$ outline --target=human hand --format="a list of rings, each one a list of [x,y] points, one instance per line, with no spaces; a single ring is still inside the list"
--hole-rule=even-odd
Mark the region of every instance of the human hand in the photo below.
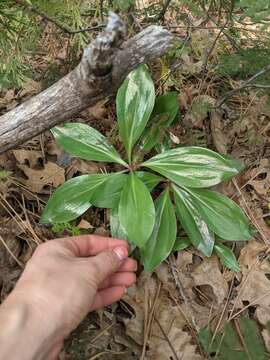
[[[14,290],[2,307],[18,303],[26,304],[28,312],[43,329],[42,342],[46,341],[46,359],[54,358],[60,350],[63,340],[71,331],[75,329],[88,312],[110,304],[120,299],[125,292],[126,288],[132,285],[137,280],[134,272],[137,268],[136,260],[128,258],[128,246],[125,241],[92,235],[87,235],[49,241],[39,246],[28,263]],[[35,342],[37,329],[35,329]],[[43,357],[34,357],[38,358],[43,359]],[[46,328],[47,332],[43,333]]]

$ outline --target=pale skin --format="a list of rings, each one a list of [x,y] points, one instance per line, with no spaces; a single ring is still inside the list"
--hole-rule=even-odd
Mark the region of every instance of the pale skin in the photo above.
[[[121,299],[127,288],[134,284],[136,277],[137,264],[135,260],[128,258],[128,245],[126,241],[92,235],[88,235],[48,241],[38,247],[27,264],[25,269],[15,288],[0,307],[0,360],[52,360],[56,359],[62,347],[64,339],[74,330],[89,312],[111,304]]]

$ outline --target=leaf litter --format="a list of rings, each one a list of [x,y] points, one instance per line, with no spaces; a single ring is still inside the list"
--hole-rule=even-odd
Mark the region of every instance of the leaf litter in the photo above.
[[[201,80],[202,60],[206,49],[210,47],[216,35],[213,31],[196,31],[192,34],[189,53],[181,57],[181,64],[162,87],[173,87],[180,91],[181,121],[171,127],[170,136],[173,143],[213,146],[222,153],[228,153],[245,162],[247,169],[237,180],[238,189],[231,183],[222,185],[222,191],[240,203],[251,216],[252,223],[256,222],[257,233],[252,241],[234,249],[242,271],[237,274],[223,268],[216,256],[204,258],[193,248],[174,254],[152,274],[141,274],[136,285],[128,291],[122,302],[96,314],[91,314],[74,334],[68,340],[65,348],[60,356],[61,359],[79,359],[88,358],[113,359],[172,360],[207,359],[209,354],[198,338],[201,329],[208,329],[209,343],[217,344],[224,327],[223,355],[233,348],[244,353],[244,359],[255,358],[245,353],[249,350],[247,339],[253,343],[258,341],[258,330],[262,335],[266,348],[270,351],[269,321],[270,317],[270,279],[269,241],[270,237],[269,180],[269,114],[268,97],[260,97],[252,90],[244,94],[237,94],[231,99],[229,108],[225,106],[218,110],[213,108],[218,98],[218,81],[210,68],[208,81]],[[102,171],[98,164],[69,158],[56,146],[48,132],[16,149],[0,156],[0,167],[9,172],[4,178],[0,177],[0,235],[4,242],[0,242],[0,293],[2,301],[13,287],[20,273],[20,263],[25,264],[38,243],[57,236],[48,229],[42,229],[37,225],[42,208],[50,193],[66,179],[80,173]],[[87,122],[104,133],[113,132],[113,108],[105,101],[81,113],[79,121]],[[0,110],[4,112],[41,90],[41,84],[33,80],[19,93],[9,89],[0,100]],[[77,224],[80,230],[108,233],[108,214],[90,210]],[[167,11],[165,24],[178,25],[177,14]],[[220,46],[211,55],[210,62],[217,62]],[[194,24],[201,25],[202,21],[193,17]],[[153,66],[154,71],[161,72],[158,63]],[[244,323],[242,316],[256,323]],[[170,70],[169,65],[163,64],[165,72]],[[178,29],[178,33],[185,36],[185,31]],[[245,325],[249,329],[247,333],[243,330]],[[239,87],[237,80],[232,86]],[[229,359],[225,355],[219,359]],[[219,44],[224,47],[224,40]]]

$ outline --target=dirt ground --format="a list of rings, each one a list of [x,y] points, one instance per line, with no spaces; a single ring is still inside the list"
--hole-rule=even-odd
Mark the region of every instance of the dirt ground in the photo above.
[[[96,313],[89,315],[65,343],[60,359],[101,359],[194,360],[207,358],[197,336],[199,330],[208,326],[216,334],[222,329],[225,322],[229,321],[241,339],[240,317],[245,316],[255,320],[266,347],[270,352],[270,336],[266,326],[270,318],[270,260],[269,256],[270,222],[269,198],[270,176],[270,128],[269,124],[270,110],[268,95],[252,89],[236,93],[217,109],[209,107],[221,99],[226,89],[239,87],[241,81],[233,78],[230,83],[215,71],[219,53],[226,42],[226,38],[221,37],[209,57],[207,71],[202,72],[204,53],[216,40],[219,31],[210,29],[211,23],[201,23],[195,18],[191,19],[197,24],[188,35],[185,28],[180,26],[181,21],[174,12],[167,12],[164,24],[183,40],[187,37],[189,52],[184,51],[178,55],[171,55],[155,61],[150,66],[158,94],[174,89],[179,92],[180,112],[169,133],[173,144],[200,145],[231,155],[245,163],[246,168],[238,177],[216,188],[240,204],[254,226],[254,239],[248,243],[237,243],[232,247],[241,267],[241,273],[233,273],[222,266],[216,256],[205,258],[193,248],[174,254],[152,274],[145,274],[139,268],[137,284],[129,290],[121,302]],[[105,167],[97,163],[71,158],[58,147],[50,133],[46,132],[17,148],[0,155],[0,167],[10,173],[0,181],[0,300],[4,299],[14,286],[24,266],[39,243],[78,232],[104,234],[110,234],[107,210],[92,208],[69,228],[52,229],[38,224],[41,213],[51,193],[67,179],[79,174],[94,173]],[[115,118],[115,99],[106,99],[72,119],[89,124],[108,136],[113,144],[119,148]],[[0,101],[0,112],[3,113],[40,91],[46,85],[40,80],[30,80],[22,90],[10,90],[3,92]],[[46,66],[46,58],[40,54],[35,66],[42,68]],[[50,39],[50,25],[48,31],[39,47],[44,48]],[[62,65],[61,76],[70,69]],[[55,58],[60,50],[56,45],[53,50]]]

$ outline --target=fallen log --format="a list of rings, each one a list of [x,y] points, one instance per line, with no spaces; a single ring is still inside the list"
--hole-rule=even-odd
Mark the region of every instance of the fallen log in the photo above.
[[[142,63],[146,63],[162,55],[170,48],[173,38],[172,34],[158,26],[150,26],[125,42],[126,26],[118,15],[110,12],[106,29],[85,49],[81,60],[76,68],[53,85],[0,117],[0,154],[22,143],[62,122],[71,118],[86,108],[93,105],[103,98],[115,94],[121,83],[128,73]]]

